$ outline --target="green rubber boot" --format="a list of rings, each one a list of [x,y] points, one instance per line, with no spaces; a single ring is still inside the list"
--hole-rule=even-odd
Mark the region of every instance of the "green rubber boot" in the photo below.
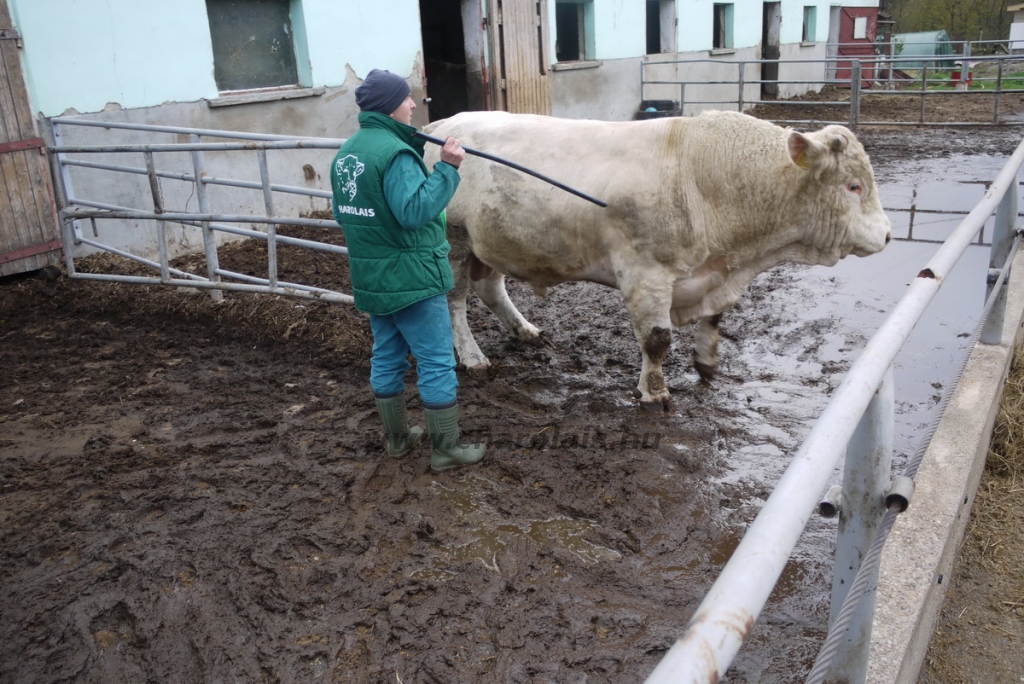
[[[408,428],[407,409],[406,400],[404,394],[393,397],[385,398],[375,398],[377,409],[383,424],[386,440],[386,452],[389,457],[397,459],[402,457],[417,445],[425,434],[421,427]]]
[[[427,428],[432,446],[431,469],[436,472],[440,472],[478,462],[484,457],[486,446],[482,444],[465,444],[460,441],[458,423],[458,405],[443,409],[424,408]]]

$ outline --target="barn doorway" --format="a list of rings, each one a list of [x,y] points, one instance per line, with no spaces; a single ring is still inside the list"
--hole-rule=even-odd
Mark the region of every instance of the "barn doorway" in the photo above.
[[[547,0],[486,0],[488,9],[488,32],[492,70],[492,108],[518,113],[551,114],[551,97],[548,4]],[[586,40],[588,19],[583,5],[575,2],[557,2],[556,7],[556,36],[561,38],[565,30],[576,38],[575,51],[565,55],[568,62],[588,59],[588,47]],[[567,6],[572,12],[563,17],[562,9]],[[565,47],[561,46],[556,51],[556,55]]]
[[[482,12],[480,0],[419,0],[426,92],[428,99],[428,115],[429,121],[437,121],[463,111],[488,109],[485,68]]]
[[[781,2],[764,2],[763,7],[762,50],[761,60],[762,58],[761,99],[774,99],[778,97],[779,89],[777,81],[779,77],[780,39],[781,27]]]

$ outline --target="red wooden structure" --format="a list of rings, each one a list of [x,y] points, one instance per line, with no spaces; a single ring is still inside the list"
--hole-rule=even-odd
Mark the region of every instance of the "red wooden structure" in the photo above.
[[[875,67],[874,60],[876,56],[875,45],[876,34],[878,27],[878,7],[842,7],[840,13],[839,43],[838,54],[839,60],[835,74],[840,87],[848,87],[851,76],[851,61],[842,61],[843,58],[866,60],[862,67],[862,85],[868,88],[875,79]]]

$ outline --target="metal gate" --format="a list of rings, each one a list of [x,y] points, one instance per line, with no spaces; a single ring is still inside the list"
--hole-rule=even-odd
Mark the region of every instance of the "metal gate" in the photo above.
[[[548,2],[539,0],[488,0],[489,28],[490,35],[493,108],[515,113],[551,114],[550,53],[548,42]]]
[[[61,244],[44,142],[38,134],[30,110],[20,57],[20,35],[12,24],[6,0],[0,0],[0,276],[40,269],[58,262]]]
[[[277,226],[284,225],[340,229],[334,220],[276,215],[274,193],[284,193],[331,199],[331,191],[272,183],[267,162],[268,151],[305,149],[336,150],[345,140],[314,138],[100,121],[58,116],[50,120],[55,143],[50,150],[60,183],[61,215],[68,276],[73,278],[204,289],[219,301],[223,290],[270,294],[352,304],[352,296],[312,285],[283,282],[278,279],[277,245],[288,244],[347,256],[346,247],[277,234]],[[75,195],[71,170],[75,169],[148,177],[148,196],[133,198],[135,206],[122,206]],[[267,241],[267,278],[221,269],[218,257],[218,233],[253,238]],[[120,221],[136,225],[155,224],[157,261],[99,240],[95,224],[102,221]],[[175,139],[189,139],[188,143],[158,143],[86,145],[64,145],[66,127],[87,127],[169,134]],[[77,271],[74,260],[74,247],[83,245],[102,250],[150,267],[155,272],[150,277]],[[174,268],[170,262],[168,223],[201,232],[206,261],[206,275]],[[259,170],[260,182],[210,175],[207,154],[255,154]],[[211,187],[245,188],[260,193],[251,203],[264,211],[247,214],[217,212]],[[166,181],[191,184],[198,202],[197,212],[168,210],[164,200]],[[192,165],[188,170],[173,168],[163,161],[185,152]],[[108,163],[111,154],[126,163]],[[230,142],[203,142],[212,137]],[[87,220],[93,230],[82,229]]]

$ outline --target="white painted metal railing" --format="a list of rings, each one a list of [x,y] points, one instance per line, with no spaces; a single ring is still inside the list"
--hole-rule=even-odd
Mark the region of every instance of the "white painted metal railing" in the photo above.
[[[891,364],[943,282],[990,216],[996,214],[996,236],[993,240],[993,267],[1002,268],[1017,219],[1018,175],[1024,160],[1024,142],[1021,143],[984,196],[918,275],[850,369],[688,625],[686,630],[647,679],[647,684],[674,684],[718,681],[723,676],[761,612],[840,458],[846,453],[845,489],[861,495],[843,497],[847,524],[842,526],[836,558],[862,559],[886,510],[885,495],[889,487],[892,442],[893,400],[891,385]],[[855,636],[833,664],[832,677],[837,681],[864,682],[870,634],[872,610],[861,610],[849,632]],[[832,620],[846,593],[833,591]],[[1006,294],[992,315],[1001,322]],[[982,343],[998,342],[991,333],[982,336]],[[993,330],[996,324],[990,321],[985,330]]]

